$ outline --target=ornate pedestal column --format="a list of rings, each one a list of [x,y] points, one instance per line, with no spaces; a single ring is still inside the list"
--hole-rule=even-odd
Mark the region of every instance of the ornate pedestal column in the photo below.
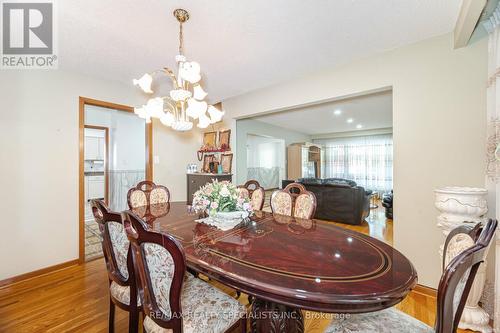
[[[457,187],[446,187],[435,191],[436,195],[436,200],[435,204],[441,213],[438,217],[438,227],[442,229],[445,238],[452,229],[466,222],[471,222],[480,223],[484,220],[482,216],[487,212],[487,202],[486,198],[487,190],[479,188]],[[486,261],[479,269],[467,300],[459,326],[460,329],[468,329],[485,333],[491,333],[492,329],[489,325],[489,316],[478,304],[484,288]],[[443,243],[440,247],[439,254],[443,256]]]

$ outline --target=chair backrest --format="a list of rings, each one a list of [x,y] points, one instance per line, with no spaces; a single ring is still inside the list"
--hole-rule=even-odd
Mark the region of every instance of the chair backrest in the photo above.
[[[314,215],[316,208],[316,198],[314,194],[306,189],[302,184],[296,183],[290,183],[282,190],[275,191],[271,198],[271,207],[273,212],[284,215],[288,215],[304,219],[311,219]]]
[[[262,210],[264,204],[265,194],[264,188],[260,186],[259,182],[255,180],[249,180],[244,185],[240,185],[236,188],[246,194],[245,195],[249,198],[251,203],[254,210]]]
[[[103,252],[108,272],[109,279],[121,285],[130,286],[135,286],[135,280],[133,272],[133,262],[130,253],[130,244],[124,230],[120,214],[110,211],[108,207],[100,200],[91,200],[91,206],[94,217],[99,226],[102,236],[102,242]]]
[[[443,272],[448,264],[458,255],[467,249],[475,245],[478,239],[482,229],[481,223],[469,224],[461,225],[451,230],[446,239],[443,248],[442,268]]]
[[[182,285],[186,270],[186,262],[184,252],[180,244],[171,236],[149,231],[146,223],[129,210],[122,213],[122,217],[126,232],[131,244],[135,267],[135,271],[138,281],[139,291],[145,315],[149,316],[155,323],[164,328],[171,329],[175,332],[181,332],[183,325],[182,319],[181,298]]]
[[[127,194],[127,202],[130,209],[136,208],[142,206],[152,205],[166,203],[170,202],[170,193],[167,187],[162,185],[158,185],[153,182],[149,181],[141,181],[134,187],[129,190]]]
[[[278,214],[283,215],[292,216],[293,204],[293,199],[292,195],[288,192],[283,190],[275,190],[271,196],[270,203],[272,212]]]
[[[451,260],[447,266],[441,278],[438,289],[437,308],[437,315],[435,327],[436,333],[455,333],[457,329],[466,301],[470,291],[479,266],[484,260],[488,249],[497,227],[497,221],[490,219],[482,231],[474,245],[466,249]],[[451,239],[461,232],[457,232],[447,238]],[[474,236],[474,231],[469,232]]]

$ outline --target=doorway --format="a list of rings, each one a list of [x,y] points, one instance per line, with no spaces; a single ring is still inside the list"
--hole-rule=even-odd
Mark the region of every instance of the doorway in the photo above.
[[[140,181],[152,179],[152,126],[134,114],[133,107],[85,98],[81,97],[79,110],[80,120],[80,188],[79,205],[80,209],[79,228],[79,259],[80,263],[102,257],[102,249],[99,228],[93,217],[90,205],[90,199],[103,199],[110,209],[117,212],[127,209],[126,199],[128,190]]]

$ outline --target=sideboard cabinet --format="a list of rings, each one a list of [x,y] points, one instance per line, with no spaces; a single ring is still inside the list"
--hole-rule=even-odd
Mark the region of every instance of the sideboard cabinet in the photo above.
[[[201,173],[187,173],[187,203],[189,206],[192,202],[193,194],[201,187],[211,182],[216,179],[219,181],[228,181],[232,182],[232,174],[223,174]]]

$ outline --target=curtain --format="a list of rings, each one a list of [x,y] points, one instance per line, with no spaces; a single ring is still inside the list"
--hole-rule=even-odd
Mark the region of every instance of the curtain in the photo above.
[[[490,198],[489,203],[491,212],[495,212],[495,218],[500,219],[500,185],[499,181],[500,169],[500,163],[495,156],[495,152],[500,142],[500,34],[500,4],[494,11],[489,19],[482,23],[489,35],[488,48],[488,67],[487,90],[487,115],[488,127],[487,156],[487,167],[486,172],[488,176],[486,184]],[[493,319],[495,332],[500,332],[500,237],[497,231],[497,238],[494,261],[489,259],[488,265],[495,265],[496,274],[495,281],[486,281],[486,287],[482,296],[481,302],[484,309]],[[490,285],[494,284],[494,288]]]
[[[357,184],[371,190],[382,192],[389,192],[392,188],[393,176],[393,149],[392,134],[380,135],[356,137],[314,140],[314,142],[323,145],[324,157],[322,161],[323,178],[342,178],[355,181]]]

